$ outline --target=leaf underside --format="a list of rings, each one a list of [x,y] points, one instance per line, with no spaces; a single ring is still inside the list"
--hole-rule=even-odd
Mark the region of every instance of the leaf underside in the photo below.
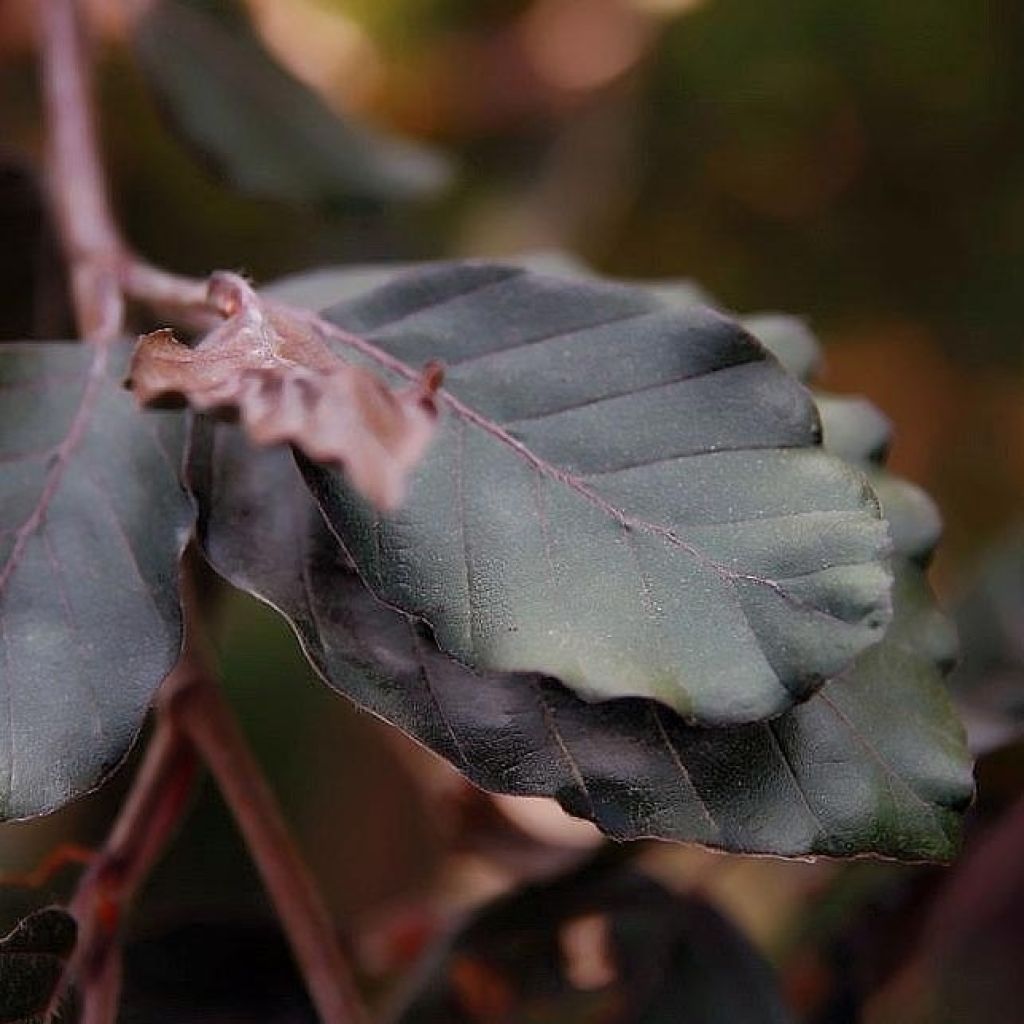
[[[442,650],[476,669],[541,673],[556,678],[590,701],[631,696],[654,698],[696,723],[718,725],[758,721],[788,709],[881,638],[890,616],[887,532],[864,476],[819,448],[819,420],[809,394],[737,324],[704,308],[672,309],[640,288],[558,279],[491,264],[445,264],[409,273],[326,314],[339,328],[370,342],[357,351],[334,338],[338,351],[376,364],[402,368],[434,355],[447,366],[439,437],[413,475],[407,500],[394,515],[379,517],[331,470],[304,463],[307,482],[368,586],[384,601],[429,623]]]
[[[172,669],[182,646],[177,567],[195,515],[179,478],[183,434],[181,417],[140,413],[120,384],[128,351],[72,344],[31,342],[0,347],[0,820],[48,812],[97,784],[125,755],[161,680]]]

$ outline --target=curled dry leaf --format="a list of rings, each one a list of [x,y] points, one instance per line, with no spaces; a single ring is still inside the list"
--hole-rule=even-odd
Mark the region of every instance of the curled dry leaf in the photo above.
[[[429,364],[416,384],[394,391],[372,372],[338,358],[310,324],[278,307],[266,308],[252,289],[236,275],[219,274],[211,281],[211,300],[222,308],[228,318],[194,347],[179,342],[167,328],[142,336],[131,363],[129,384],[141,405],[189,405],[200,411],[220,413],[222,418],[239,419],[251,440],[260,445],[292,443],[315,462],[342,467],[355,488],[379,508],[392,509],[401,501],[406,473],[420,460],[433,434],[438,415],[434,397],[443,377],[439,364]]]

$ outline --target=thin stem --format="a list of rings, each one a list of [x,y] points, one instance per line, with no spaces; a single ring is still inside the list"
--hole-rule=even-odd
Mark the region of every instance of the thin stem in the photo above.
[[[88,989],[82,992],[82,1007],[79,1024],[116,1024],[123,978],[123,960],[120,948],[117,944],[112,944],[99,970],[91,980]]]
[[[123,328],[124,303],[117,272],[121,243],[109,205],[95,132],[95,119],[90,88],[89,67],[76,0],[40,0],[40,26],[43,89],[49,133],[49,188],[52,207],[69,266],[73,303],[80,332],[85,339],[102,343],[116,338]]]
[[[368,1024],[369,1019],[337,939],[333,924],[284,820],[281,810],[219,688],[205,672],[176,696],[173,707],[175,719],[193,742],[213,775],[243,835],[284,928],[323,1024]]]
[[[80,880],[69,909],[79,924],[79,941],[64,977],[77,985],[83,1006],[83,1022],[90,1024],[111,1024],[115,1019],[121,978],[119,934],[122,915],[173,833],[186,806],[199,765],[188,740],[167,716],[158,715],[156,728],[128,796],[103,847]],[[176,681],[173,674],[168,683]]]
[[[221,322],[222,317],[209,300],[209,285],[207,280],[182,276],[164,270],[126,253],[121,261],[119,269],[121,286],[125,295],[146,304],[155,310],[169,313],[179,322],[200,330],[211,329]]]
[[[126,296],[194,317],[194,310],[206,307],[206,282],[170,274],[137,258],[124,242],[111,209],[96,130],[96,116],[91,87],[91,71],[78,0],[39,0],[42,80],[49,139],[48,161],[50,202],[69,269],[73,303],[80,332],[89,341],[106,342],[118,336],[123,331]]]

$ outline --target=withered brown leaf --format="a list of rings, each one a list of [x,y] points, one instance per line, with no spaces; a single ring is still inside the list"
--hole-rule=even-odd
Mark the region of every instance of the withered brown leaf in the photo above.
[[[169,328],[141,336],[131,363],[128,383],[141,405],[184,405],[240,421],[251,440],[260,445],[291,443],[316,462],[338,465],[359,492],[381,509],[393,509],[402,499],[406,475],[424,454],[439,418],[434,396],[443,376],[438,364],[427,365],[418,383],[393,391],[376,374],[338,358],[307,319],[290,315],[286,309],[266,306],[242,279],[223,273],[211,281],[211,296],[228,318],[192,348],[176,339]]]

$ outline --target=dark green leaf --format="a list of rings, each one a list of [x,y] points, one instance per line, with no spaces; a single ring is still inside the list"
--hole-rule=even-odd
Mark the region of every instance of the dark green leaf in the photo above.
[[[290,275],[271,283],[264,289],[265,293],[285,302],[317,310],[357,297],[385,283],[401,272],[416,267],[408,262],[328,266]],[[803,319],[785,314],[762,313],[737,316],[743,327],[767,348],[792,375],[805,382],[812,377],[822,362],[821,347]],[[673,309],[699,305],[721,308],[709,293],[691,280],[628,281]],[[532,271],[559,277],[592,280],[600,280],[586,265],[574,257],[558,251],[543,251],[517,255],[511,262]]]
[[[677,895],[635,870],[594,866],[563,878],[516,892],[483,908],[422,966],[417,989],[397,1017],[398,1024],[526,1024],[671,1024],[718,1024],[781,1024],[789,1020],[771,968],[748,940],[710,905],[699,898]]]
[[[182,429],[179,416],[139,413],[131,396],[120,385],[128,351],[59,343],[28,343],[0,346],[0,820],[44,813],[95,785],[124,757],[157,687],[179,657],[181,622],[177,584],[178,562],[193,522],[192,504],[178,482]]]
[[[413,478],[407,503],[383,520],[329,470],[307,465],[307,480],[363,577],[380,599],[429,623],[443,650],[481,670],[532,671],[555,677],[587,699],[648,696],[703,724],[734,724],[771,717],[803,699],[881,637],[890,616],[887,534],[863,476],[819,449],[819,420],[809,395],[734,322],[701,307],[672,310],[640,288],[552,278],[491,264],[450,264],[414,271],[327,313],[339,327],[370,341],[354,354],[391,369],[437,357],[448,365],[439,436]]]
[[[12,931],[0,940],[0,1021],[4,1024],[27,1024],[38,1019],[48,1007],[57,989],[67,960],[75,945],[77,930],[74,919],[63,909],[52,907],[37,911],[20,921]]]
[[[885,640],[814,698],[771,723],[724,730],[694,729],[656,702],[632,699],[588,704],[551,679],[536,676],[471,672],[441,653],[425,625],[376,601],[361,583],[311,502],[287,452],[252,452],[234,427],[200,424],[194,445],[193,483],[201,499],[200,538],[210,562],[230,581],[276,607],[291,621],[309,657],[332,686],[445,757],[478,785],[495,792],[556,797],[566,809],[619,838],[647,836],[693,841],[739,851],[792,855],[873,852],[901,858],[949,858],[956,848],[960,813],[972,794],[970,767],[960,728],[943,688],[936,639],[943,627],[919,568],[905,563],[896,596],[897,617]]]
[[[429,150],[341,120],[322,101],[277,64],[246,25],[229,27],[181,0],[162,0],[151,7],[138,26],[135,41],[141,67],[181,131],[219,164],[240,189],[257,195],[299,203],[324,203],[351,200],[412,199],[438,190],[447,180],[448,170],[441,158]]]

